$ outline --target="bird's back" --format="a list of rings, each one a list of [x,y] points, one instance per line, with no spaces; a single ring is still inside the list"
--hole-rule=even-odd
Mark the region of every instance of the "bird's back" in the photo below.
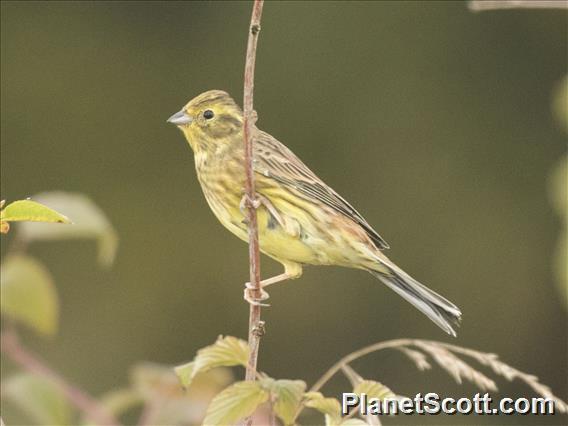
[[[284,187],[293,192],[299,197],[330,208],[361,227],[378,249],[388,249],[389,245],[369,224],[358,211],[307,167],[290,149],[269,134],[256,129],[254,149],[255,155],[255,171],[265,178],[274,180]]]

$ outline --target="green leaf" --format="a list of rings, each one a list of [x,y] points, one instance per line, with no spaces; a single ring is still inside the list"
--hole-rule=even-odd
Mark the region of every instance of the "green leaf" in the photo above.
[[[223,337],[221,335],[214,344],[200,349],[192,362],[176,367],[175,370],[183,386],[188,388],[197,374],[205,372],[213,368],[225,366],[247,365],[249,352],[248,345],[246,341],[230,336]]]
[[[60,426],[73,424],[71,423],[73,411],[67,401],[58,388],[45,379],[26,373],[22,373],[11,377],[2,383],[2,397],[10,401],[21,410],[29,415],[36,423],[50,425],[56,425]]]
[[[306,382],[299,380],[282,380],[264,379],[260,381],[261,385],[270,390],[274,399],[274,409],[275,413],[282,421],[286,425],[293,425],[300,407],[306,387]]]
[[[51,223],[64,223],[68,224],[72,222],[67,217],[48,207],[37,202],[28,199],[12,202],[0,211],[0,219],[7,222],[14,221],[50,222]]]
[[[31,257],[22,255],[11,255],[5,259],[1,267],[2,273],[0,279],[0,303],[1,313],[32,328],[43,335],[53,335],[57,331],[59,311],[59,302],[55,286],[48,270],[38,261]]]
[[[221,366],[228,366],[239,365],[246,366],[248,362],[249,350],[247,342],[232,336],[220,336],[214,344],[206,347],[199,350],[195,362],[195,370],[202,372],[208,369]]]
[[[353,393],[359,395],[363,393],[367,394],[368,398],[376,398],[380,400],[384,400],[386,398],[396,398],[396,395],[387,387],[379,382],[371,380],[363,380],[354,387]]]
[[[341,406],[338,400],[334,398],[326,398],[319,392],[309,392],[304,395],[304,404],[306,407],[313,408],[317,410],[325,415],[325,424],[328,426],[336,426],[340,425],[342,421],[341,414]]]
[[[259,405],[267,401],[269,397],[269,392],[261,386],[260,382],[254,381],[241,381],[233,384],[225,389],[212,400],[208,408],[206,416],[203,422],[204,426],[229,425],[253,414]]]
[[[24,244],[40,240],[89,239],[95,239],[98,243],[98,259],[101,265],[108,267],[113,263],[118,245],[118,239],[117,234],[100,208],[86,196],[82,194],[61,192],[47,192],[38,194],[32,197],[36,200],[66,213],[73,218],[73,225],[66,227],[47,226],[47,224],[22,222],[18,224],[17,236]]]

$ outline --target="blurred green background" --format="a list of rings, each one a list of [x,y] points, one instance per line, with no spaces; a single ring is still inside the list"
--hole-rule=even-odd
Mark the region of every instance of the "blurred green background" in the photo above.
[[[448,337],[410,305],[364,272],[335,268],[308,268],[301,279],[271,288],[271,307],[262,311],[268,332],[261,345],[260,368],[279,378],[304,378],[310,385],[338,358],[371,342],[401,337],[431,338],[495,353],[519,369],[538,375],[558,396],[567,399],[567,336],[565,296],[558,291],[552,261],[561,225],[547,194],[549,174],[566,153],[566,134],[552,112],[554,92],[567,70],[566,12],[530,10],[471,13],[462,2],[268,2],[265,6],[257,60],[255,107],[260,116],[258,124],[294,150],[319,176],[351,202],[391,245],[389,256],[411,274],[458,305],[465,315],[456,341]],[[55,189],[85,193],[101,206],[120,235],[120,246],[115,266],[108,272],[97,267],[95,245],[88,242],[37,243],[30,250],[53,271],[62,302],[60,334],[49,341],[26,335],[26,342],[66,376],[96,395],[127,382],[129,366],[142,359],[175,365],[191,359],[197,349],[213,342],[218,334],[246,337],[249,307],[241,298],[248,275],[247,246],[222,228],[208,209],[195,176],[192,154],[181,133],[164,121],[195,95],[209,89],[225,89],[240,102],[250,2],[1,2],[1,198],[12,200]],[[473,395],[474,387],[457,385],[440,369],[420,374],[398,352],[384,352],[353,365],[364,375],[379,379],[403,396],[433,390],[445,395]],[[390,418],[384,424],[565,424],[566,417],[436,417]],[[525,385],[498,380],[503,396],[533,396]],[[263,277],[281,272],[279,265],[263,257]],[[326,393],[338,392],[347,385],[336,379]],[[3,255],[10,243],[10,236],[2,239]],[[5,418],[8,425],[22,420]]]

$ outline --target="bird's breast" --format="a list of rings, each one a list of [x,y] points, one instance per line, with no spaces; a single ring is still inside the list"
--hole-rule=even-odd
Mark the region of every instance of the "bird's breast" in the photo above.
[[[240,209],[240,204],[243,194],[243,187],[244,181],[242,167],[239,168],[233,161],[226,161],[221,165],[219,159],[203,153],[195,154],[195,163],[197,175],[207,202],[217,219],[228,229],[242,239],[247,239],[247,232],[246,227],[243,222],[244,217]]]

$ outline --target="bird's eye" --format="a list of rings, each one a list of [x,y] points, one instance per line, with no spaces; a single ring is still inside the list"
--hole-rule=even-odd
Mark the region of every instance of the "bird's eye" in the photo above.
[[[205,112],[204,110],[203,117],[206,119],[212,119],[214,116],[214,112],[211,110],[206,110]]]

